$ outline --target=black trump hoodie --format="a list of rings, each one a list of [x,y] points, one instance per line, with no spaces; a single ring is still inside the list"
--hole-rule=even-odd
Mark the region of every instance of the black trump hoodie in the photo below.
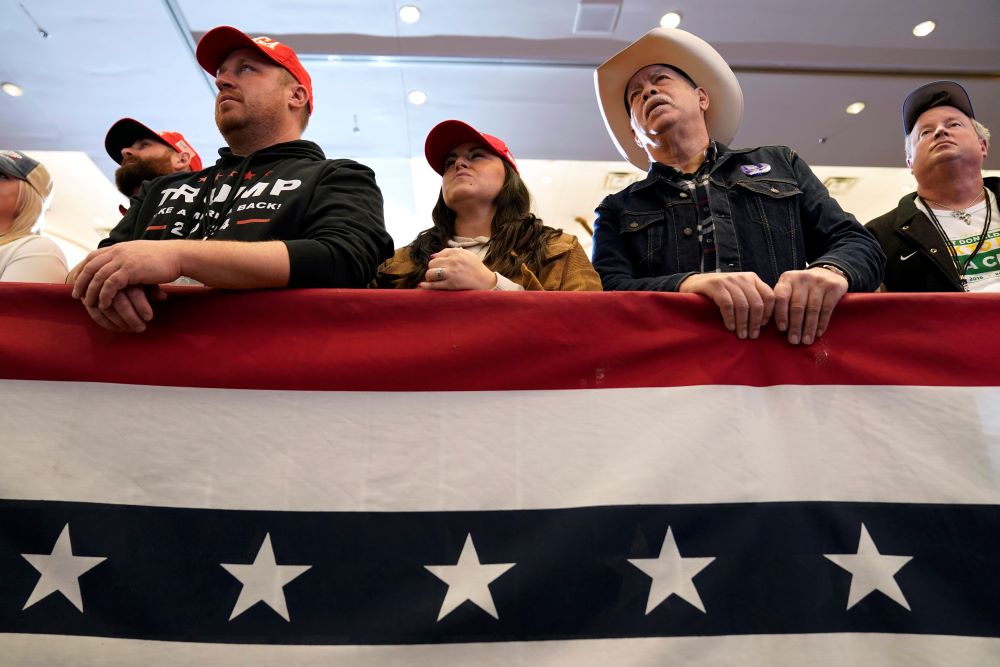
[[[393,254],[393,241],[385,229],[382,197],[371,169],[349,159],[328,160],[319,146],[311,141],[296,140],[267,147],[245,157],[234,155],[228,147],[219,150],[220,157],[214,166],[198,172],[181,172],[146,181],[136,196],[132,197],[128,211],[100,247],[131,240],[208,239],[250,242],[280,240],[287,246],[290,262],[289,287],[363,288],[374,278],[378,266]]]

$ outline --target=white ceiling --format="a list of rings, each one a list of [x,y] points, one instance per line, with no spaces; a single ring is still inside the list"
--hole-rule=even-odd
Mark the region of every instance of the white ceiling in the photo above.
[[[108,176],[116,166],[103,151],[103,135],[116,118],[132,116],[155,128],[180,130],[209,162],[222,141],[212,121],[213,86],[194,60],[193,46],[204,31],[224,23],[286,42],[298,50],[314,80],[316,110],[305,137],[319,143],[330,157],[353,157],[373,166],[387,198],[387,221],[398,245],[407,243],[427,222],[438,182],[421,158],[425,133],[440,120],[457,117],[505,139],[522,162],[543,219],[578,232],[574,217],[591,218],[607,171],[626,171],[602,124],[593,92],[593,67],[657,24],[665,10],[681,11],[684,27],[712,43],[733,66],[744,89],[747,113],[733,145],[789,144],[813,166],[902,167],[901,100],[910,89],[929,80],[953,77],[968,87],[979,119],[1000,131],[1000,0],[840,0],[823,4],[810,0],[582,0],[582,4],[609,4],[621,7],[615,30],[605,33],[573,33],[578,0],[214,0],[20,0],[0,0],[0,81],[14,81],[26,89],[23,98],[0,95],[0,148],[84,152]],[[840,201],[864,220],[892,207],[910,182],[905,171],[861,170],[854,200]],[[416,4],[424,13],[418,24],[404,24],[397,15],[402,4]],[[75,212],[77,221],[116,217],[103,200],[100,209]],[[937,20],[938,30],[922,40],[911,35],[913,25],[927,19]],[[417,108],[405,100],[413,88],[425,91],[429,101]],[[843,109],[857,99],[868,105],[862,115],[848,116]],[[986,162],[990,169],[1000,168],[999,149]],[[867,179],[888,177],[892,184],[872,187]],[[846,169],[816,169],[823,175],[845,175]],[[87,202],[64,203],[63,211]]]

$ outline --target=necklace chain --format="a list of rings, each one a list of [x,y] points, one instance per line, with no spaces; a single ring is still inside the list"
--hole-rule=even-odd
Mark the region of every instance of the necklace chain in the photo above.
[[[985,186],[976,196],[972,201],[964,206],[953,208],[925,197],[922,197],[925,201],[938,207],[949,211],[953,217],[961,221],[967,225],[971,225],[972,219],[972,215],[966,210],[978,203],[981,198],[985,198],[986,191]]]

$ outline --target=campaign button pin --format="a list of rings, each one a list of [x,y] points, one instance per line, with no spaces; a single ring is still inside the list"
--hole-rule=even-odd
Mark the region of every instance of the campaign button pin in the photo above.
[[[757,164],[745,165],[741,165],[740,168],[743,173],[749,176],[761,175],[767,173],[771,170],[771,165],[764,163],[755,163]]]

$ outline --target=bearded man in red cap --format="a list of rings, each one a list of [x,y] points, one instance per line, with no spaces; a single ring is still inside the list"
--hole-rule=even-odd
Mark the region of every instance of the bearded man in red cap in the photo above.
[[[180,132],[171,131],[156,132],[145,125],[131,118],[122,118],[112,125],[105,138],[105,148],[109,156],[120,165],[115,174],[116,188],[128,198],[138,194],[143,182],[162,176],[179,172],[199,171],[203,168],[200,157]]]
[[[351,160],[327,160],[318,144],[300,139],[313,108],[312,80],[291,48],[267,37],[251,38],[233,27],[217,27],[204,35],[195,51],[199,64],[216,78],[215,119],[227,144],[215,165],[202,171],[164,176],[150,183],[108,237],[73,271],[73,297],[81,299],[93,319],[108,330],[142,332],[154,315],[151,302],[165,297],[160,285],[184,279],[219,288],[330,287],[361,288],[372,282],[379,264],[393,254],[393,243],[384,226],[382,198],[371,169]]]

